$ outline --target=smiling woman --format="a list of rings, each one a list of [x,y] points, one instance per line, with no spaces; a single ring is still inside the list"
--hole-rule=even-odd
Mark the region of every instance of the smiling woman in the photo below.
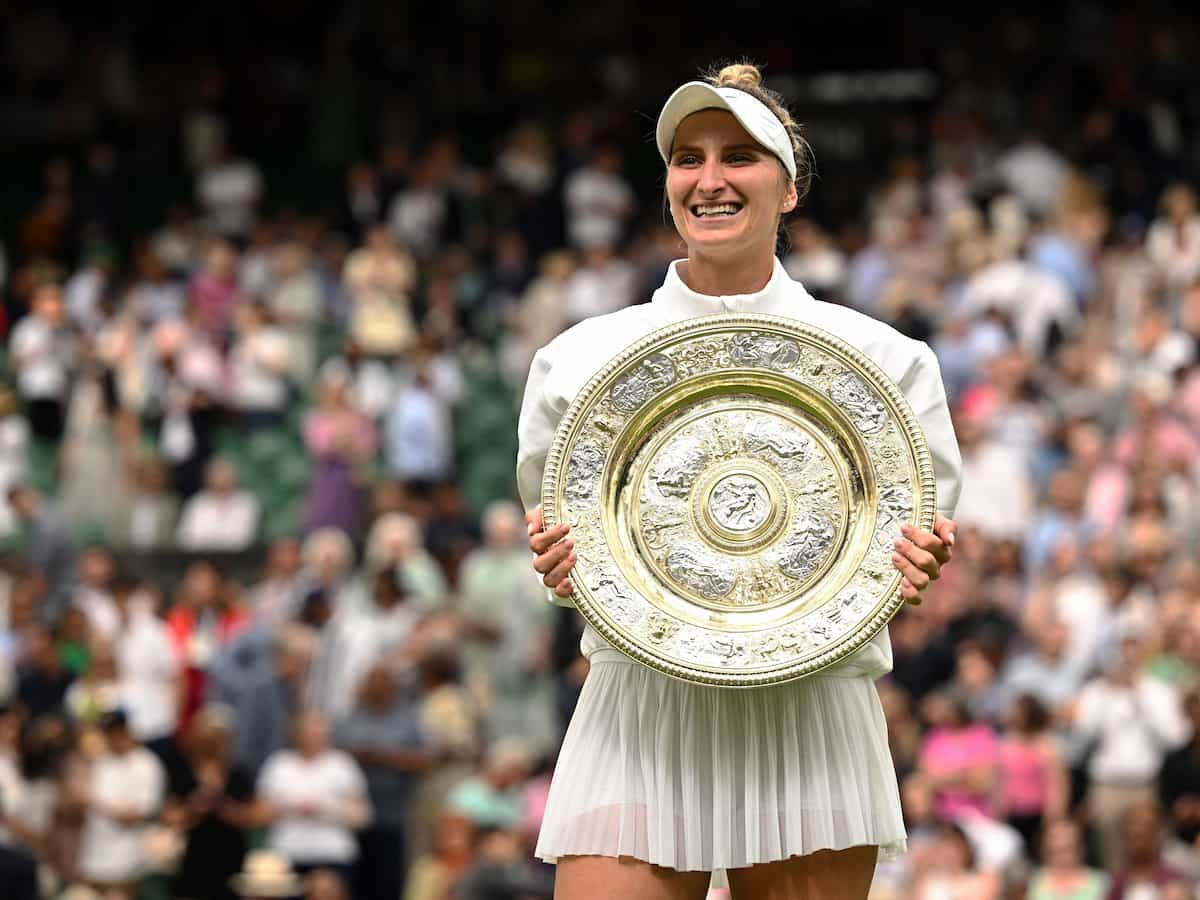
[[[625,897],[656,900],[704,898],[711,870],[727,869],[736,900],[865,899],[877,860],[903,851],[905,834],[885,724],[873,680],[892,668],[887,629],[855,653],[821,673],[779,685],[735,690],[676,680],[631,660],[588,625],[580,649],[592,664],[558,758],[536,854],[558,865],[555,900]],[[546,458],[560,419],[590,377],[626,347],[658,329],[699,316],[732,311],[785,316],[828,332],[864,353],[897,384],[919,419],[933,458],[940,513],[931,533],[906,526],[895,537],[894,567],[901,573],[901,594],[914,603],[950,557],[961,464],[936,360],[930,348],[848,308],[818,302],[786,274],[774,253],[781,218],[798,206],[809,186],[810,153],[791,117],[752,66],[738,65],[680,87],[664,104],[656,131],[672,219],[687,248],[687,258],[675,261],[650,302],[583,321],[537,352],[530,371],[519,424],[518,483],[526,507],[535,569],[558,602],[570,603],[575,553],[567,524],[544,529],[539,501]],[[734,539],[765,524],[755,479],[717,479],[711,487],[713,530]],[[695,566],[687,563],[679,577],[695,576]]]

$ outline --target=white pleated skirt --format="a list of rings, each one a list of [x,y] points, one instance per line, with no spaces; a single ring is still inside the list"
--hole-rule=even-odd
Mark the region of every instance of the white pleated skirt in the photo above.
[[[591,657],[592,665],[558,757],[535,855],[551,864],[568,855],[628,856],[681,871],[739,868],[829,849],[871,845],[879,846],[881,862],[903,853],[906,839],[895,772],[888,746],[885,720],[872,678],[817,675],[780,686],[743,690],[702,686],[668,678],[606,647]]]

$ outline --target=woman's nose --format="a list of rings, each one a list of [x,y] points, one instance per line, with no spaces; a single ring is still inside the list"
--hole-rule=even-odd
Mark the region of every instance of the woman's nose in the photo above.
[[[723,167],[718,159],[711,158],[706,160],[700,170],[697,185],[698,190],[707,194],[714,194],[720,191],[724,184],[724,178]]]

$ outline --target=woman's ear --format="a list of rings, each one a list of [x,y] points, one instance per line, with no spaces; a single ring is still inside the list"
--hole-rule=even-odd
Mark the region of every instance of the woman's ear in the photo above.
[[[798,194],[794,182],[788,181],[786,187],[784,196],[781,207],[781,212],[786,214],[792,211],[796,208],[798,201]]]

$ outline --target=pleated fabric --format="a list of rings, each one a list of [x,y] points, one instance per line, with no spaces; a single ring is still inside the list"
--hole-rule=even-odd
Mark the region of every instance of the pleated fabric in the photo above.
[[[906,839],[895,772],[888,748],[886,726],[874,682],[866,677],[814,676],[787,684],[745,691],[696,685],[669,678],[609,650],[596,653],[557,761],[535,855],[550,864],[567,855],[630,856],[680,871],[739,868],[819,851],[877,844],[882,862],[903,853]]]

